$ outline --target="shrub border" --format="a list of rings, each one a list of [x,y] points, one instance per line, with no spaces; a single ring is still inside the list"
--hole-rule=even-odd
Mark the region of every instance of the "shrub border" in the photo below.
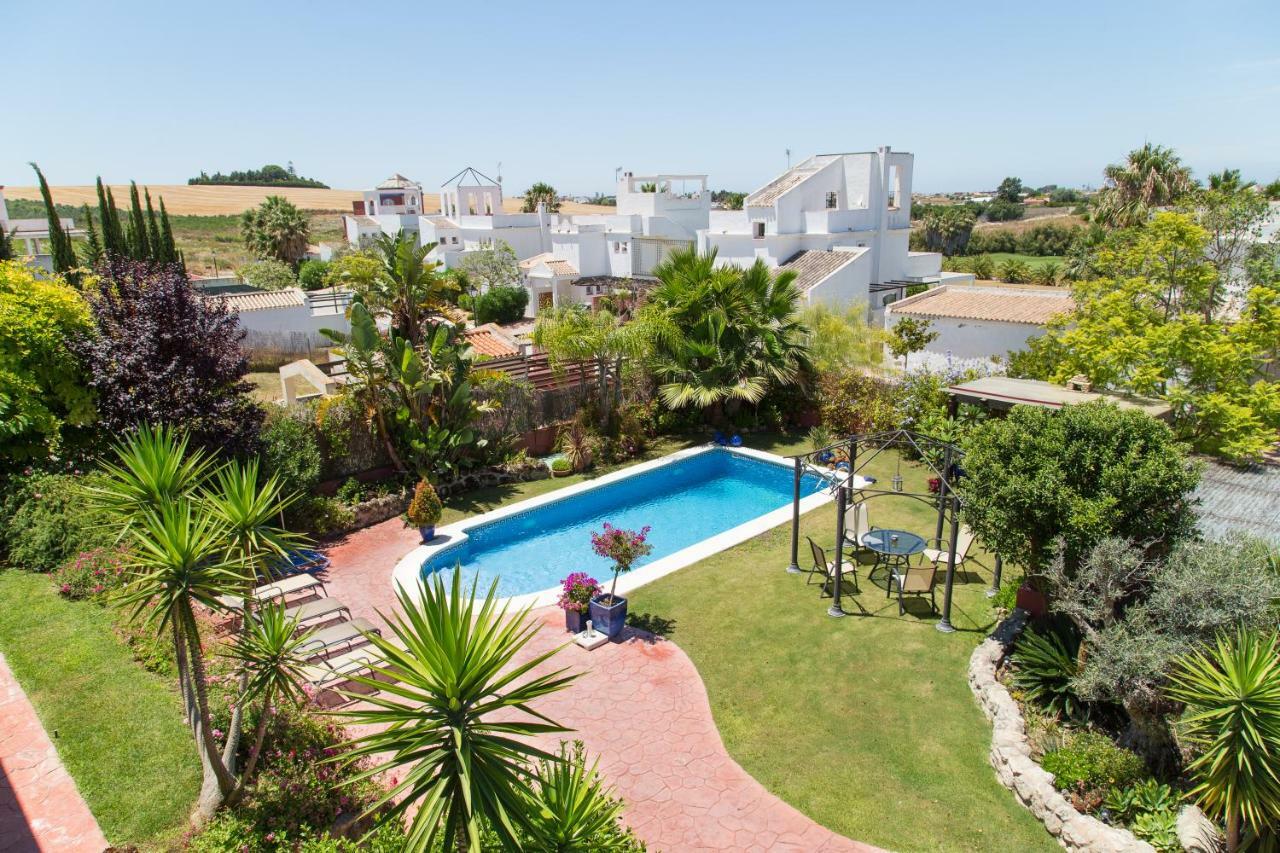
[[[1097,819],[1079,812],[1056,788],[1053,775],[1034,762],[1021,709],[997,677],[998,667],[1027,623],[1028,613],[1017,608],[974,651],[970,660],[968,678],[970,687],[993,728],[989,758],[997,777],[1068,851],[1116,851],[1120,853],[1154,853],[1154,848],[1125,829],[1108,825]]]

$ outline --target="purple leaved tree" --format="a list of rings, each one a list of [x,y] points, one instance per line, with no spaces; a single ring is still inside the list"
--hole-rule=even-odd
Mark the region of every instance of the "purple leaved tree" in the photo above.
[[[141,423],[172,424],[188,431],[194,444],[240,456],[255,450],[263,413],[248,395],[253,386],[244,380],[249,363],[239,344],[244,336],[234,313],[220,303],[206,300],[195,292],[179,265],[135,261],[113,255],[99,267],[97,280],[89,284],[86,292],[98,334],[75,344],[90,370],[89,384],[96,393],[100,424],[105,435],[117,436]]]

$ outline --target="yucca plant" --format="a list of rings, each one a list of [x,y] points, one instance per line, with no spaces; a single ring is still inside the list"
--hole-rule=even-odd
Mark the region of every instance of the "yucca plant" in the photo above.
[[[197,604],[216,611],[223,608],[218,596],[241,592],[247,572],[242,559],[226,548],[226,530],[215,518],[184,497],[153,510],[143,510],[128,528],[132,571],[129,584],[118,600],[121,607],[131,607],[133,618],[154,629],[160,637],[169,634],[175,647],[175,658],[189,722],[193,729],[206,776],[193,820],[198,823],[211,816],[231,792],[235,781],[222,759],[212,733],[203,650],[195,610]]]
[[[1073,635],[1065,639],[1057,632],[1052,630],[1042,633],[1030,627],[1020,639],[1011,657],[1014,668],[1012,678],[1014,685],[1023,691],[1026,697],[1056,714],[1069,719],[1077,719],[1087,716],[1087,707],[1079,698],[1072,687],[1072,680],[1079,671],[1078,656],[1080,641]]]
[[[537,698],[562,690],[578,677],[562,668],[537,677],[529,674],[560,650],[553,649],[516,664],[515,659],[539,628],[526,609],[510,615],[507,606],[498,604],[496,580],[482,600],[477,601],[475,581],[467,590],[457,569],[448,588],[437,572],[411,592],[397,587],[398,612],[385,617],[392,636],[368,635],[380,658],[372,676],[353,679],[380,692],[370,696],[352,694],[371,707],[346,712],[347,721],[375,729],[350,741],[341,759],[350,762],[373,757],[377,762],[352,776],[351,784],[390,772],[399,779],[366,811],[385,820],[397,819],[416,807],[405,848],[416,851],[429,849],[440,833],[460,850],[479,847],[483,824],[489,826],[505,845],[518,848],[517,831],[531,827],[529,763],[556,758],[528,742],[532,737],[568,731],[529,706]]]
[[[623,805],[603,783],[597,772],[598,761],[587,765],[582,744],[578,742],[571,748],[562,743],[558,759],[542,761],[539,768],[536,798],[531,802],[529,812],[533,822],[530,832],[535,849],[549,853],[590,853],[628,849],[621,832],[616,832]]]
[[[1228,850],[1238,850],[1243,826],[1256,830],[1275,824],[1280,817],[1280,640],[1274,632],[1266,634],[1240,626],[1233,635],[1221,633],[1212,647],[1190,653],[1177,661],[1167,694],[1188,707],[1180,726],[1184,741],[1199,752],[1186,769],[1197,783],[1190,793],[1206,813],[1225,822]]]
[[[253,743],[240,780],[231,797],[233,801],[238,798],[251,778],[258,762],[267,729],[281,701],[297,701],[304,696],[302,668],[307,664],[299,648],[309,639],[311,632],[298,632],[297,620],[288,614],[282,602],[271,602],[254,611],[246,611],[243,622],[244,628],[224,654],[240,663],[243,675],[241,691],[236,701],[237,710],[252,702],[260,702],[259,717]]]
[[[120,526],[121,534],[141,515],[147,511],[158,512],[164,506],[193,493],[209,473],[213,460],[203,449],[188,450],[188,435],[168,425],[143,425],[113,446],[115,460],[101,462],[100,469],[105,476],[100,483],[87,489],[90,501],[105,512]]]

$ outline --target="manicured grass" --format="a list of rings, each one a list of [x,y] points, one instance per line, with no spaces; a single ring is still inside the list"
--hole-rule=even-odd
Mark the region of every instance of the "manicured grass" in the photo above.
[[[1061,256],[1038,256],[1009,253],[988,253],[987,255],[997,265],[1009,260],[1015,260],[1023,262],[1035,269],[1050,263],[1062,264],[1066,259]]]
[[[179,699],[167,681],[142,669],[114,634],[109,611],[93,603],[66,601],[55,593],[49,576],[5,569],[0,572],[0,648],[39,715],[54,744],[107,838],[116,845],[171,839],[183,829],[200,785],[199,765],[193,741],[182,720]]]
[[[966,679],[968,656],[994,624],[985,590],[990,586],[992,559],[983,552],[955,589],[952,618],[957,634],[938,633],[926,601],[908,601],[908,614],[899,618],[896,600],[886,599],[883,576],[870,584],[864,566],[857,572],[861,593],[844,599],[845,618],[828,617],[829,598],[819,598],[819,584],[788,573],[790,532],[786,525],[634,591],[630,609],[640,622],[661,630],[691,656],[707,688],[716,722],[729,753],[770,790],[824,826],[858,840],[897,850],[1054,850],[1057,846],[1036,820],[997,781],[986,757],[992,729],[973,700]],[[936,516],[931,506],[897,495],[871,499],[871,524],[910,530],[932,538]],[[800,566],[813,565],[803,533],[830,550],[835,538],[835,508],[830,504],[802,518]],[[880,457],[871,468],[885,487],[894,473],[893,457]],[[923,471],[903,464],[908,487],[923,487]]]

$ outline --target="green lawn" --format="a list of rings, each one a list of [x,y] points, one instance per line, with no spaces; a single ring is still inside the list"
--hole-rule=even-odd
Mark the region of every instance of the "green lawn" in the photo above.
[[[997,265],[1009,260],[1015,260],[1023,262],[1035,269],[1050,263],[1063,264],[1066,260],[1061,256],[1038,256],[1009,253],[986,253],[988,257]]]
[[[717,725],[729,751],[761,784],[826,827],[858,840],[897,850],[1052,850],[1058,847],[1037,821],[997,781],[986,759],[991,729],[973,699],[966,681],[968,657],[994,623],[984,591],[990,584],[990,556],[979,554],[980,566],[955,589],[952,619],[959,632],[947,636],[936,631],[926,603],[909,601],[907,616],[899,618],[896,604],[859,571],[861,593],[845,603],[847,618],[833,619],[826,614],[830,599],[819,599],[819,585],[783,571],[789,560],[789,527],[784,526],[634,591],[630,611],[661,629],[692,657],[706,685]],[[873,498],[870,523],[933,535],[933,509],[904,496]],[[804,516],[801,531],[829,548],[834,541],[835,508],[829,505]],[[893,474],[889,457],[872,464],[883,485]],[[908,483],[924,484],[921,471],[903,466]],[[803,537],[800,566],[813,564]]]
[[[53,589],[50,576],[5,569],[0,572],[0,648],[34,706],[59,753],[108,839],[116,844],[173,839],[183,828],[200,786],[199,764],[190,734],[182,722],[178,697],[165,680],[143,670],[113,633],[109,611],[93,603],[64,601]]]

